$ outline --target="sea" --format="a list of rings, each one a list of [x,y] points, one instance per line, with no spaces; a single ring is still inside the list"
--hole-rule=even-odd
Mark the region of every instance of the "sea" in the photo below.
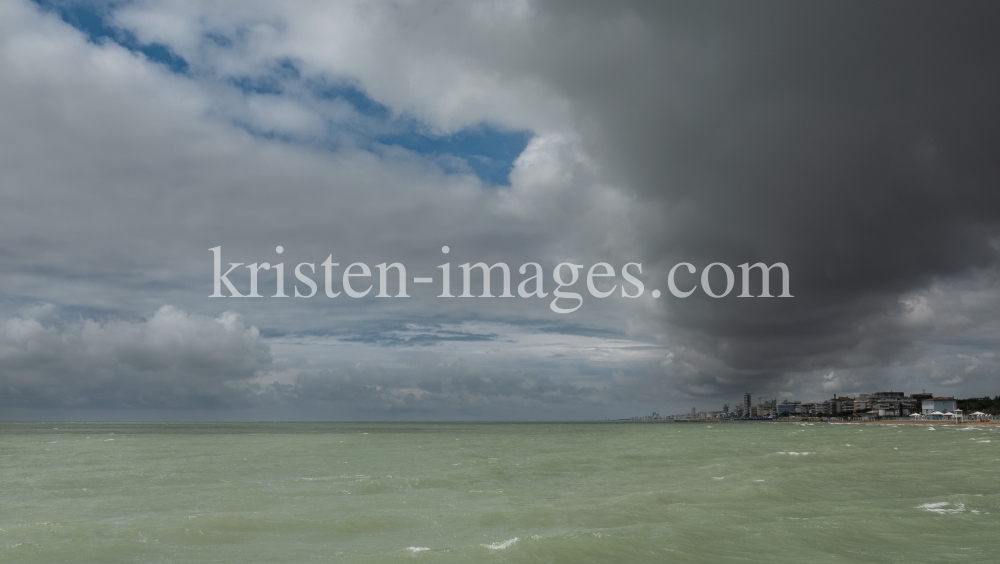
[[[630,422],[450,423],[0,423],[0,563],[310,563],[314,562],[579,563],[675,562],[680,563],[1000,562],[1000,430],[996,427],[803,423],[638,423]]]

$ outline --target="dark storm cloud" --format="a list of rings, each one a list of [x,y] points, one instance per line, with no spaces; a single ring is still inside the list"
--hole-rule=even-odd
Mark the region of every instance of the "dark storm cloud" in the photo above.
[[[994,32],[1000,8],[992,3],[894,2],[748,2],[636,3],[626,8],[557,3],[547,4],[556,38],[569,29],[588,29],[582,36],[599,38],[631,20],[643,47],[635,51],[596,44],[594,57],[566,67],[554,78],[591,126],[590,153],[601,154],[612,178],[630,187],[651,210],[643,226],[648,254],[665,269],[682,260],[702,268],[710,263],[785,262],[791,267],[793,299],[736,299],[739,287],[727,299],[713,300],[701,294],[666,304],[666,320],[673,336],[727,365],[694,379],[706,388],[733,391],[765,378],[780,382],[789,372],[822,366],[879,365],[896,358],[913,343],[911,330],[892,320],[906,311],[900,297],[941,277],[960,277],[997,263],[996,237],[1000,229],[1000,73],[1000,37]],[[725,370],[743,377],[725,382]]]

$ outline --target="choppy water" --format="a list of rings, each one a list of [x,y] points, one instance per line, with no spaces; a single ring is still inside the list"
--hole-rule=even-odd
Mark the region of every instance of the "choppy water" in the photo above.
[[[422,424],[296,423],[0,423],[0,563],[60,562],[566,562],[996,562],[1000,553],[1000,429],[980,428],[783,424],[461,423]]]

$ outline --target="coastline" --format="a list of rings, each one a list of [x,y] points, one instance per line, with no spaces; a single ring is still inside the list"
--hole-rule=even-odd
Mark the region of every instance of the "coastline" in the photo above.
[[[765,419],[754,419],[744,420],[734,419],[726,420],[722,419],[663,421],[673,423],[706,423],[710,424],[725,423],[817,423],[847,425],[883,425],[930,426],[977,426],[1000,427],[1000,421],[970,421],[958,422],[942,420],[938,421],[921,420],[917,421],[888,421],[884,420],[860,421],[824,421],[816,419],[787,418],[769,420]],[[655,423],[658,421],[638,421],[637,423]]]
[[[925,421],[847,421],[839,422],[829,421],[825,423],[850,424],[863,424],[886,425],[908,425],[941,426],[1000,426],[1000,421],[967,421],[963,422],[943,421]]]

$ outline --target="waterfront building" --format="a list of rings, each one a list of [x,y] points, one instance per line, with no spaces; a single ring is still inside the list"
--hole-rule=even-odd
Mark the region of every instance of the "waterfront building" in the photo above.
[[[913,413],[919,413],[921,410],[921,403],[909,397],[905,397],[899,401],[900,408],[899,411],[901,416],[907,416]]]
[[[778,405],[778,416],[791,416],[800,413],[801,405],[801,401],[790,401],[786,400]]]
[[[943,413],[951,412],[954,413],[957,409],[957,403],[954,397],[934,397],[936,398],[922,400],[922,413],[925,415],[929,415],[937,410]]]
[[[835,397],[834,401],[835,407],[834,411],[838,413],[844,412],[853,413],[855,410],[855,402],[854,398],[846,397]]]
[[[917,402],[910,397],[908,397],[902,392],[879,392],[871,394],[871,403],[869,407],[869,412],[873,415],[881,417],[891,417],[906,416],[917,411]]]
[[[875,401],[869,411],[869,414],[880,417],[896,417],[900,415],[897,404],[887,401]]]
[[[753,413],[756,417],[765,418],[773,417],[777,416],[776,400],[769,400],[771,401],[763,400],[755,408]]]
[[[872,403],[872,397],[868,394],[859,394],[854,400],[854,409],[855,413],[860,412],[864,412],[868,411],[871,407]]]

